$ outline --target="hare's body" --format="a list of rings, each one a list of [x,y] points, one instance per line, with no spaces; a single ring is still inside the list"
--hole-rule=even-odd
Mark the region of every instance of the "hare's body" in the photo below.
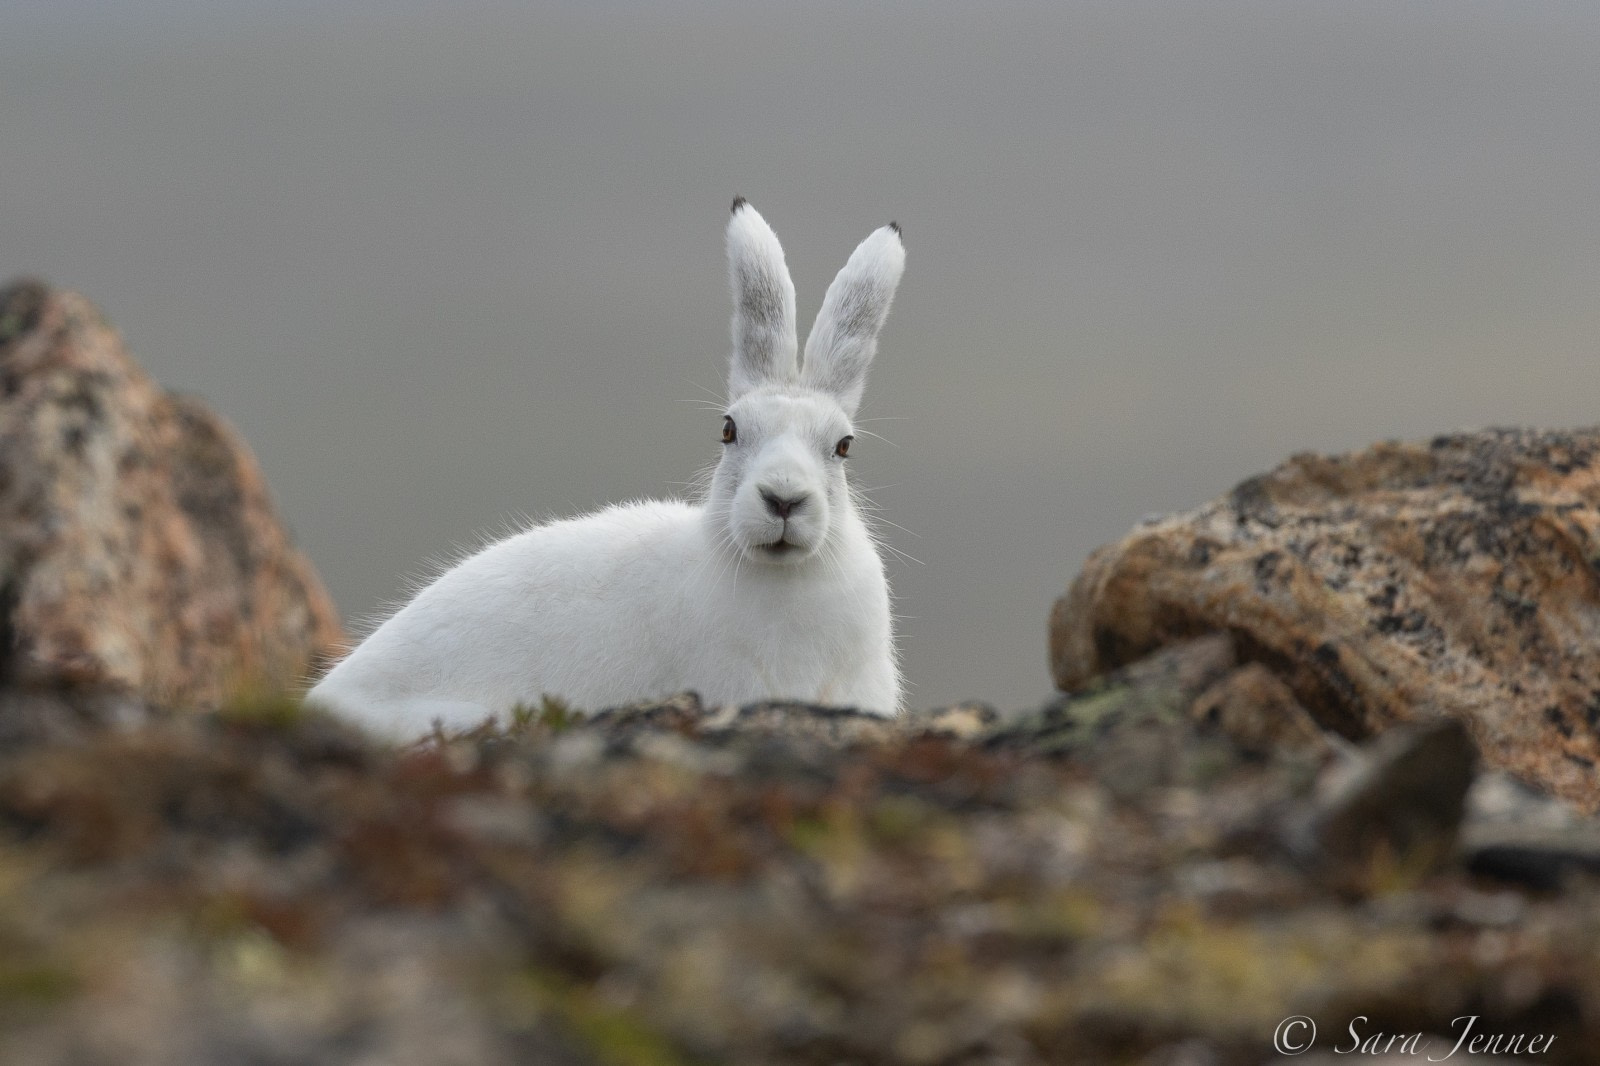
[[[558,694],[578,709],[594,710],[695,689],[710,706],[785,698],[893,713],[899,703],[887,584],[859,517],[840,525],[842,566],[814,576],[790,567],[754,566],[717,556],[703,510],[683,503],[649,501],[541,526],[496,543],[449,570],[376,631],[315,689],[315,698],[336,712],[380,732],[409,737],[427,732],[435,720],[454,727],[473,725],[521,703],[534,704],[542,693]],[[578,551],[600,563],[575,572],[566,562]]]
[[[693,690],[712,706],[789,698],[894,715],[900,700],[888,586],[877,548],[854,504],[844,473],[853,412],[904,258],[897,228],[885,227],[863,242],[827,294],[807,347],[804,373],[797,365],[793,325],[793,292],[776,238],[755,211],[738,200],[727,236],[735,295],[734,352],[722,453],[704,503],[641,502],[533,528],[487,547],[446,572],[373,632],[307,694],[310,701],[379,732],[406,739],[434,727],[467,728],[549,694],[584,712]]]

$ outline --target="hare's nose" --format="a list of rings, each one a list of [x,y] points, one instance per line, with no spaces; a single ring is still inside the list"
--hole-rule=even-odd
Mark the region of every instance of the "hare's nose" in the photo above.
[[[779,518],[787,519],[793,511],[800,509],[808,499],[808,495],[802,494],[785,498],[767,489],[759,489],[762,498],[769,512]]]

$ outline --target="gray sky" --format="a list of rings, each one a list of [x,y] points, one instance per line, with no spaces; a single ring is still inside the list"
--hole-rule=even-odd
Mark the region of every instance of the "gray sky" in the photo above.
[[[721,243],[727,203],[740,192],[759,207],[785,243],[805,324],[854,243],[891,217],[905,227],[909,264],[862,409],[870,430],[850,460],[892,523],[888,539],[922,563],[891,562],[913,704],[977,697],[1016,707],[1046,696],[1045,614],[1089,551],[1150,513],[1191,507],[1299,449],[1336,450],[1478,424],[1594,424],[1600,329],[1600,5],[1439,3],[759,4],[527,4],[0,0],[0,275],[38,274],[91,295],[121,328],[135,355],[169,388],[200,394],[242,430],[262,460],[285,515],[351,621],[374,615],[434,560],[526,516],[563,516],[612,501],[673,491],[717,455],[721,418],[701,406],[722,388],[729,308]]]

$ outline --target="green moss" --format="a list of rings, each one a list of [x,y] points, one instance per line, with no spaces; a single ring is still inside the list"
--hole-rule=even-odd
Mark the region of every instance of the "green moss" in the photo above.
[[[901,796],[891,796],[873,805],[867,822],[874,837],[883,843],[906,843],[919,836],[929,821],[930,812],[928,806],[913,798]]]
[[[280,690],[253,690],[241,691],[217,710],[218,718],[228,724],[263,726],[273,729],[286,730],[300,723],[308,713],[303,701]]]
[[[790,846],[815,862],[820,868],[829,892],[837,899],[848,899],[862,886],[875,851],[864,830],[860,813],[852,807],[836,806],[827,809],[822,816],[796,818],[786,834]]]
[[[1428,957],[1427,935],[1414,930],[1386,931],[1352,929],[1347,918],[1337,913],[1301,916],[1275,925],[1211,921],[1191,906],[1179,905],[1167,910],[1140,944],[1119,954],[1115,962],[1097,974],[1084,995],[1149,1020],[1164,1019],[1184,1027],[1260,1029],[1335,987],[1376,1002],[1387,990],[1396,987]]]
[[[47,1005],[59,1002],[71,996],[77,989],[78,982],[75,976],[64,968],[43,963],[20,963],[0,962],[0,1005],[23,1003]]]
[[[1107,907],[1089,891],[1074,889],[1062,889],[1036,898],[1026,898],[1004,905],[1012,932],[1026,938],[1079,940],[1103,934]]]
[[[1062,698],[1038,714],[1025,717],[1006,727],[1004,733],[1026,738],[1028,750],[1036,754],[1069,753],[1102,738],[1122,726],[1148,720],[1171,722],[1181,718],[1184,704],[1182,691],[1171,685],[1136,685],[1115,681],[1104,682],[1081,693]]]
[[[511,711],[508,731],[512,733],[523,733],[540,728],[556,733],[564,732],[581,720],[582,716],[575,713],[568,702],[548,694],[542,694],[537,705],[517,704]]]
[[[524,973],[524,990],[542,1010],[556,1017],[581,1040],[599,1061],[610,1066],[688,1066],[695,1061],[686,1057],[665,1037],[650,1027],[633,1012],[604,1002],[592,989],[552,970],[535,968]]]

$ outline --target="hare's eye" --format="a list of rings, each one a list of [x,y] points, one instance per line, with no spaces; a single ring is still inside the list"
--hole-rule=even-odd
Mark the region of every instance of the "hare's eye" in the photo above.
[[[850,446],[853,440],[853,436],[846,436],[838,441],[834,454],[838,457],[843,458],[848,457]]]
[[[735,423],[731,416],[725,416],[722,438],[722,443],[726,444],[730,444],[735,442],[737,438],[737,431]]]

